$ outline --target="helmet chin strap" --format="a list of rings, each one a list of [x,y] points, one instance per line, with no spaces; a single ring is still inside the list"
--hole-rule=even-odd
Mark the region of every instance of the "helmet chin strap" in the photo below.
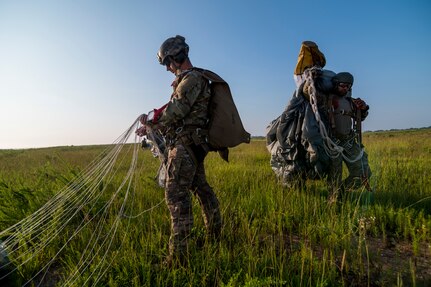
[[[181,68],[182,64],[178,64],[178,63],[174,61],[173,64],[175,68],[175,75],[177,75],[177,76],[181,74],[183,71]]]
[[[181,64],[179,64],[174,60],[172,56],[168,56],[169,58],[169,65],[174,66],[175,70],[174,71],[175,75],[179,75],[181,72]]]
[[[175,74],[177,76],[181,74],[182,72],[182,70],[178,67],[176,67]]]

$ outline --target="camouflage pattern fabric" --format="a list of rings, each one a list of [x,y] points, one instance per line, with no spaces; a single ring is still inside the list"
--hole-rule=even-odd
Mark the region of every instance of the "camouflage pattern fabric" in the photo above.
[[[212,236],[219,237],[221,230],[221,217],[219,207],[219,203],[215,194],[209,185],[206,180],[205,171],[203,162],[196,165],[186,149],[182,144],[178,144],[169,149],[167,167],[167,176],[165,192],[165,197],[171,216],[171,235],[169,245],[169,250],[171,255],[184,256],[187,254],[187,243],[193,224],[191,192],[196,195],[201,206],[205,224],[208,234]]]
[[[169,249],[170,255],[183,257],[188,254],[187,250],[188,246],[187,242],[193,225],[193,220],[191,194],[196,196],[201,206],[205,224],[208,234],[218,237],[221,231],[222,223],[218,199],[206,180],[205,171],[203,161],[207,153],[206,150],[198,156],[195,152],[205,140],[195,138],[200,136],[195,132],[199,129],[205,129],[208,121],[208,108],[210,96],[209,83],[200,73],[193,70],[188,70],[177,76],[172,86],[174,89],[171,99],[159,120],[158,125],[162,126],[162,130],[166,139],[168,150],[168,156],[166,168],[165,198],[171,217],[171,235],[169,243]]]
[[[208,119],[208,107],[210,96],[209,84],[207,80],[202,77],[199,72],[193,70],[189,70],[184,72],[176,78],[172,85],[174,89],[171,99],[159,120],[160,124],[166,127],[172,132],[174,128],[192,126],[199,126],[203,128],[206,126]]]

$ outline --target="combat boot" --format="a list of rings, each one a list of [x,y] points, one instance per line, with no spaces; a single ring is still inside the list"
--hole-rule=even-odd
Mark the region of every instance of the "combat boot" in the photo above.
[[[186,251],[182,252],[174,252],[168,255],[162,262],[163,267],[172,268],[186,267],[188,266],[189,256]]]

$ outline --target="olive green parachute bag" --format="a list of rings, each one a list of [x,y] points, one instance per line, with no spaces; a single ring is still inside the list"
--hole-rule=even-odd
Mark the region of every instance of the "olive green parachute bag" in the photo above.
[[[250,143],[250,135],[244,128],[240,116],[233,99],[228,83],[215,73],[211,71],[199,68],[192,68],[196,71],[200,72],[202,76],[210,82],[211,96],[209,107],[208,140],[207,140],[211,151],[218,151],[220,155],[224,160],[228,161],[228,148],[234,147],[242,143]]]

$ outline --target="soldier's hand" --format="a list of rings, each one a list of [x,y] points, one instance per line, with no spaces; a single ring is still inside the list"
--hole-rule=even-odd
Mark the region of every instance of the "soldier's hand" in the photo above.
[[[146,126],[144,125],[140,127],[134,132],[139,136],[142,137],[146,135],[147,135],[147,133]]]
[[[153,112],[153,117],[152,121],[153,123],[157,123],[164,110],[165,110],[168,104],[163,105],[161,108],[157,109],[154,109]]]
[[[362,99],[358,98],[357,99],[353,99],[353,102],[357,108],[361,110],[366,111],[370,108],[369,107]]]

